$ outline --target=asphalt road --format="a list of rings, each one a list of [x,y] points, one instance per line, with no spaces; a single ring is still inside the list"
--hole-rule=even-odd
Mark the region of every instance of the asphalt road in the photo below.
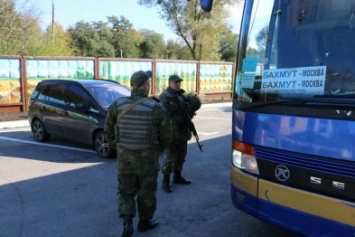
[[[117,184],[116,177],[117,173],[115,160],[106,160],[98,157],[91,148],[55,137],[45,144],[35,142],[28,126],[28,127],[0,129],[0,237],[82,237],[100,237],[121,236],[122,224],[117,214],[116,196]],[[251,237],[268,236],[277,237],[296,236],[258,220],[234,208],[231,202],[229,173],[231,150],[231,103],[203,105],[194,120],[204,151],[200,153],[193,137],[189,145],[187,159],[183,175],[192,180],[192,184],[188,186],[173,185],[174,192],[168,194],[161,190],[162,175],[159,174],[158,205],[155,217],[159,220],[159,226],[153,230],[143,233],[135,231],[134,236],[159,237]],[[136,226],[137,218],[133,220]]]

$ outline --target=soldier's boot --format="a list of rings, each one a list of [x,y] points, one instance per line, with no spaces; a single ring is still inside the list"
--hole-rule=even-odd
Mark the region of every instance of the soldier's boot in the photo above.
[[[137,228],[139,232],[144,232],[151,229],[155,228],[158,224],[158,221],[156,220],[152,220],[153,219],[149,220],[140,220],[137,225]]]
[[[130,237],[132,236],[134,231],[133,224],[132,215],[124,215],[123,218],[123,231],[121,237]]]
[[[168,193],[171,193],[173,191],[170,183],[170,175],[164,175],[162,186],[163,190]]]
[[[179,184],[183,184],[187,185],[191,184],[191,181],[186,179],[182,176],[180,171],[175,171],[174,174],[173,182]]]

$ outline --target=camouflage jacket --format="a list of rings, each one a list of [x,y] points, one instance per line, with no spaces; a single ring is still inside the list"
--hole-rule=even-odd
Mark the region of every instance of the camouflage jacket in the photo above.
[[[158,134],[158,139],[159,145],[143,150],[130,150],[123,148],[116,144],[116,136],[118,133],[116,126],[119,107],[117,107],[118,101],[117,99],[113,104],[109,106],[104,128],[105,135],[110,145],[116,148],[117,152],[117,160],[119,171],[125,173],[148,174],[157,170],[159,170],[159,152],[170,145],[172,133],[171,121],[165,109],[158,103],[156,103],[153,109],[153,124],[157,126]],[[145,91],[140,89],[133,89],[130,97],[134,99],[135,101],[147,96]]]
[[[191,130],[190,132],[188,117],[186,116],[186,112],[188,109],[187,97],[184,90],[180,89],[179,91],[175,91],[169,87],[159,96],[161,105],[166,109],[170,117],[172,122],[173,130],[172,143],[177,143],[185,141],[191,139]]]

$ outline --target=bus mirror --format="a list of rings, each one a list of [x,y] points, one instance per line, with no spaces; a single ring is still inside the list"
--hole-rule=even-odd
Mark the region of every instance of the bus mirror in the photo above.
[[[210,12],[212,8],[213,2],[213,0],[200,0],[200,5],[202,9],[206,12]]]

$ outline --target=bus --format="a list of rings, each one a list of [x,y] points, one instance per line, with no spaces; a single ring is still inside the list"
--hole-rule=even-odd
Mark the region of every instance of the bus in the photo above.
[[[239,37],[233,97],[231,180],[231,198],[235,207],[260,219],[303,236],[328,236],[355,237],[355,0],[245,0]],[[211,7],[206,2],[201,0],[206,6]]]

